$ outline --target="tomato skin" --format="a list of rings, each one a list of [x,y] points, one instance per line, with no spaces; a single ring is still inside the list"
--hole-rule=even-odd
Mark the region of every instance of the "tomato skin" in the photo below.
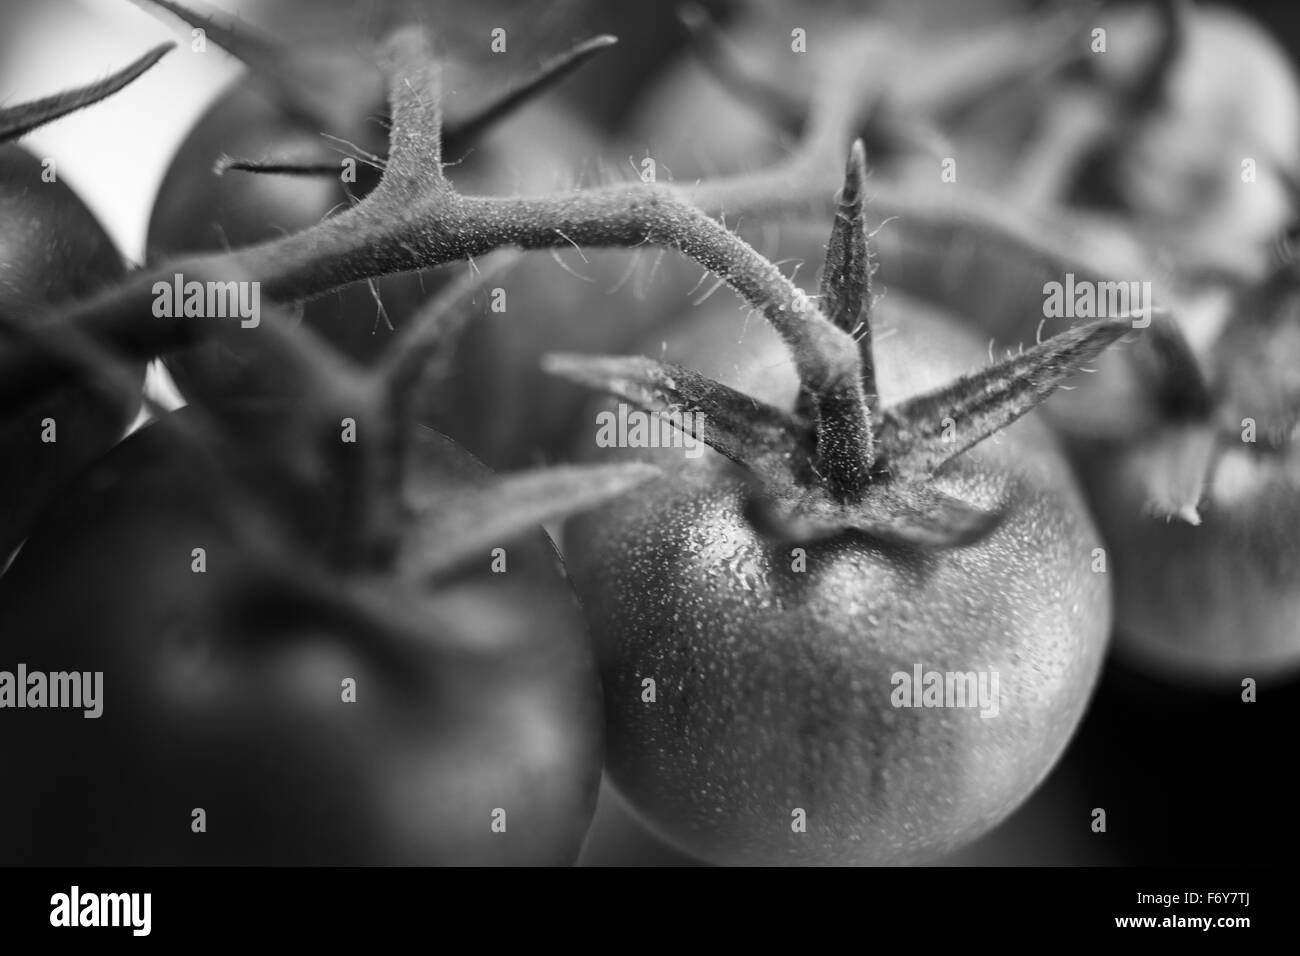
[[[8,320],[32,321],[57,304],[91,294],[125,275],[122,259],[98,220],[69,186],[61,180],[42,182],[42,160],[18,145],[0,145],[0,316]],[[6,463],[0,478],[0,565],[25,534],[28,526],[49,497],[120,438],[139,408],[139,397],[98,390],[88,385],[65,389],[24,407],[7,410],[0,422],[0,458]],[[54,419],[56,442],[42,442],[43,420]]]
[[[489,559],[430,590],[400,592],[395,601],[428,617],[429,644],[392,653],[370,633],[230,617],[232,590],[246,585],[250,562],[209,508],[214,491],[201,470],[151,425],[99,463],[40,525],[0,585],[0,627],[5,665],[25,662],[30,670],[103,671],[103,715],[95,720],[67,710],[5,710],[0,739],[7,770],[0,819],[8,822],[1,852],[5,864],[566,864],[574,861],[594,809],[601,769],[600,691],[582,618],[553,546],[540,532],[504,542],[509,573],[490,573]],[[446,439],[425,430],[418,448],[418,472],[430,491],[481,484],[486,470]],[[207,548],[207,573],[191,572],[191,548]],[[190,832],[192,809],[206,810],[208,833]],[[341,702],[343,679],[356,679],[356,703]],[[240,466],[265,476],[264,461],[249,453]],[[490,830],[495,808],[506,810],[506,833]],[[311,567],[311,552],[288,552],[298,568]],[[72,766],[77,779],[52,788],[49,782]]]
[[[453,348],[454,360],[443,380],[432,383],[423,402],[425,421],[456,439],[494,468],[514,469],[567,458],[575,437],[584,427],[583,413],[590,400],[590,392],[542,371],[540,357],[551,350],[605,355],[629,350],[638,339],[666,324],[674,303],[686,302],[683,286],[674,279],[658,277],[639,299],[628,287],[611,292],[629,267],[648,273],[654,250],[639,252],[645,261],[633,264],[632,254],[620,250],[584,249],[585,261],[571,250],[564,261],[592,282],[573,276],[544,253],[530,253],[492,285],[503,290],[508,304],[505,312],[492,312],[488,295]]]
[[[1139,231],[1175,246],[1183,266],[1230,269],[1246,278],[1259,277],[1269,266],[1274,238],[1296,218],[1286,180],[1300,168],[1300,82],[1288,55],[1275,38],[1249,17],[1223,6],[1199,5],[1188,11],[1185,48],[1173,65],[1166,83],[1167,99],[1123,144],[1114,159],[1115,189]],[[1094,59],[1104,78],[1123,83],[1144,68],[1146,53],[1157,41],[1155,18],[1149,9],[1116,7],[1098,20],[1114,38],[1114,53]],[[1242,162],[1252,159],[1252,178],[1247,180]]]
[[[1300,521],[1296,504],[1300,483],[1300,464],[1295,447],[1300,391],[1300,277],[1286,264],[1229,302],[1216,336],[1203,338],[1197,357],[1210,394],[1208,421],[1181,421],[1140,389],[1126,402],[1104,394],[1125,432],[1111,426],[1075,435],[1070,454],[1108,545],[1117,597],[1117,651],[1132,665],[1161,680],[1214,687],[1246,677],[1300,676],[1300,637],[1294,625],[1300,612],[1300,556],[1295,547]],[[1167,501],[1171,489],[1179,502],[1196,505],[1196,513],[1167,518],[1154,512],[1154,501]],[[1152,481],[1163,476],[1166,488]]]
[[[651,458],[671,475],[625,502],[574,518],[566,526],[565,551],[595,637],[606,699],[608,777],[654,830],[680,848],[709,862],[740,864],[843,864],[920,862],[950,852],[991,828],[1025,798],[1057,760],[1083,711],[1098,672],[1110,625],[1110,581],[1090,569],[1098,538],[1063,460],[1046,429],[1030,416],[951,462],[939,484],[957,496],[989,505],[1006,495],[1011,510],[992,536],[970,547],[926,555],[885,547],[851,534],[806,547],[806,572],[793,571],[791,547],[760,539],[743,515],[746,477],[711,451],[692,463],[677,448],[623,453]],[[785,347],[758,318],[742,329],[728,302],[707,318],[688,317],[666,357],[787,408],[797,385]],[[889,404],[984,364],[977,342],[892,293],[879,303],[876,355],[881,399]],[[892,674],[922,670],[999,672],[999,716],[982,719],[975,709],[904,709],[891,706]],[[807,833],[792,832],[792,812],[807,812]],[[657,702],[643,701],[646,677],[656,681]]]
[[[722,30],[739,59],[767,85],[785,89],[810,102],[826,79],[824,65],[832,57],[876,66],[863,79],[863,119],[873,95],[866,83],[886,90],[885,100],[896,102],[933,88],[933,74],[946,75],[952,61],[970,62],[1009,55],[988,44],[1003,28],[1004,13],[978,4],[944,5],[940,16],[911,0],[887,10],[867,9],[856,3],[761,3],[744,5]],[[783,129],[756,104],[742,102],[717,80],[694,53],[686,52],[667,67],[639,100],[630,125],[637,149],[644,148],[679,182],[764,168],[785,158],[795,148],[797,135]],[[873,174],[937,189],[951,189],[941,164],[946,157],[957,158],[960,183],[981,188],[1002,187],[1044,104],[1042,83],[1032,88],[1000,89],[976,103],[967,103],[954,115],[908,115],[905,108],[897,118],[927,125],[928,148],[919,149],[920,140],[904,146],[877,124],[867,123],[858,133],[866,138]],[[793,50],[795,28],[805,31],[806,53]],[[960,73],[953,78],[954,86],[964,81]]]
[[[1076,455],[1080,477],[1107,543],[1116,590],[1117,652],[1145,671],[1176,680],[1200,683],[1293,673],[1300,668],[1300,643],[1294,623],[1300,618],[1300,556],[1293,547],[1300,525],[1295,505],[1300,484],[1294,459],[1229,448],[1219,463],[1197,526],[1176,519],[1168,521],[1145,514],[1146,499],[1136,471],[1143,460],[1135,453],[1119,448],[1083,447]]]

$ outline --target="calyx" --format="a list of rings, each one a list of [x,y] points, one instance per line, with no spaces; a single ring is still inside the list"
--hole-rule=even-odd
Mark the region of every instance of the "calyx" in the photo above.
[[[549,371],[623,399],[648,412],[670,413],[668,419],[752,473],[760,487],[749,512],[761,529],[780,539],[808,541],[852,530],[886,542],[923,549],[967,546],[988,534],[1001,521],[1002,509],[987,510],[950,496],[937,488],[931,478],[944,464],[1038,406],[1080,368],[1131,329],[1131,323],[1115,317],[1079,325],[946,386],[883,409],[879,407],[871,342],[871,259],[864,211],[865,151],[860,140],[852,147],[838,209],[830,237],[820,288],[820,310],[859,343],[856,373],[829,386],[805,387],[794,410],[776,408],[683,367],[646,358],[553,354],[543,361]]]

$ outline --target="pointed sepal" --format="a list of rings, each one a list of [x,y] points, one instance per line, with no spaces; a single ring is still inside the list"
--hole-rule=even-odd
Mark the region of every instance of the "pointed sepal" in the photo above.
[[[543,357],[542,366],[547,372],[625,400],[645,412],[663,415],[674,427],[689,434],[753,473],[771,492],[790,491],[808,477],[812,442],[811,431],[791,414],[685,368],[647,358],[552,354]]]
[[[533,470],[490,478],[480,484],[454,491],[434,490],[411,502],[414,526],[404,545],[413,556],[410,563],[413,573],[424,579],[456,570],[470,560],[488,555],[491,549],[538,528],[545,522],[562,519],[598,506],[660,475],[659,469],[643,462],[608,465],[564,466]]]
[[[945,386],[886,409],[880,440],[889,472],[897,476],[910,477],[930,475],[946,462],[1004,428],[1040,404],[1084,365],[1133,328],[1130,322],[1106,318],[1069,329],[1031,348]]]

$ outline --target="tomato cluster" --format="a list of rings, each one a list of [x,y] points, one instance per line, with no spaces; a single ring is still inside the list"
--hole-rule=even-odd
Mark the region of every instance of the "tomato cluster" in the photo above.
[[[1300,269],[1289,249],[1300,164],[1300,87],[1269,35],[1231,11],[1161,2],[1097,11],[973,3],[962,27],[927,2],[870,12],[834,0],[717,2],[672,12],[580,2],[534,10],[440,0],[260,4],[248,22],[212,14],[196,0],[141,4],[248,67],[206,110],[171,158],[149,218],[146,262],[130,268],[82,199],[17,139],[36,126],[110,95],[156,63],[160,50],[100,84],[0,111],[0,580],[0,756],[14,781],[0,796],[0,864],[573,864],[664,859],[747,865],[1014,861],[1027,819],[1104,836],[1107,816],[1141,815],[1090,775],[1125,718],[1151,721],[1149,687],[1169,713],[1213,701],[1220,730],[1260,699],[1283,699],[1300,664],[1295,435],[1300,418]],[[161,359],[188,407],[168,412],[141,388],[143,365]],[[143,400],[153,422],[124,437]]]

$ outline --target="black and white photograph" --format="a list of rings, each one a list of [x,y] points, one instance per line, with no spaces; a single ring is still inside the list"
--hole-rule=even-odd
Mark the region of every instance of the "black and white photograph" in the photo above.
[[[1065,870],[1150,875],[1070,905],[1113,939],[1159,927],[1241,942],[1257,929],[1254,870],[1294,860],[1300,844],[1300,5],[1193,0],[0,0],[0,878],[41,888],[0,923],[147,937],[173,880],[233,887],[269,868],[367,873],[414,886],[413,868],[666,868],[644,892],[657,896],[708,868],[904,868],[979,893],[1064,879]]]

